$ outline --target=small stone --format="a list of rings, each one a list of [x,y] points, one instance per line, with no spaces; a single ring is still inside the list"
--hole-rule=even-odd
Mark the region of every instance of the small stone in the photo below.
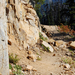
[[[1,72],[0,75],[2,75]]]
[[[33,54],[33,52],[29,50],[28,53],[29,54]]]
[[[31,55],[27,56],[28,59],[31,59],[35,62],[37,58],[37,56],[33,54],[29,54]]]
[[[63,64],[64,68],[70,69],[70,65],[68,64],[64,64],[64,66]]]
[[[67,52],[66,55],[69,56],[72,54],[69,52]]]
[[[56,56],[56,54],[53,54],[53,56]]]
[[[9,73],[12,73],[12,71],[13,70],[9,69]]]
[[[22,70],[25,71],[29,71],[33,69],[33,66],[29,65],[25,65],[27,66]]]
[[[23,48],[21,47],[19,47],[19,50],[23,50]]]
[[[75,49],[75,41],[73,41],[72,43],[71,41],[70,47],[73,49]]]
[[[50,39],[46,41],[49,41],[47,42],[54,45],[55,40],[54,39]]]
[[[51,73],[49,74],[52,75],[57,75],[59,74]]]
[[[12,44],[10,40],[8,40],[8,45],[12,45]]]
[[[30,46],[29,48],[29,44],[27,47],[27,50],[29,50]]]
[[[31,70],[36,71],[38,71],[34,68]]]
[[[55,41],[55,46],[57,46],[57,47],[60,46],[60,47],[65,47],[66,45],[65,42],[62,41],[62,40]],[[61,46],[62,45],[62,46]]]
[[[51,72],[50,75],[53,75]]]
[[[37,47],[32,48],[39,54],[40,54],[40,49]]]

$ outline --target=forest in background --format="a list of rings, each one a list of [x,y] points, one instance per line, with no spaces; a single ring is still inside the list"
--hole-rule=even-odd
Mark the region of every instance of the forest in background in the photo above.
[[[75,0],[66,0],[64,4],[63,1],[64,0],[56,0],[55,2],[52,0],[52,2],[47,4],[48,3],[43,3],[46,1],[44,0],[34,0],[35,2],[35,6],[34,7],[40,19],[41,24],[50,25],[60,25],[60,23],[64,24],[65,25],[71,26],[71,28],[75,30]]]

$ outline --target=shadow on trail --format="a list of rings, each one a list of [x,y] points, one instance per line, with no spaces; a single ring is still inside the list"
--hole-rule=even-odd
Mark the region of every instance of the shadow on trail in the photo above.
[[[53,33],[52,36],[53,39],[56,40],[62,40],[66,42],[73,41],[75,41],[75,38],[70,36],[69,34],[63,33]]]

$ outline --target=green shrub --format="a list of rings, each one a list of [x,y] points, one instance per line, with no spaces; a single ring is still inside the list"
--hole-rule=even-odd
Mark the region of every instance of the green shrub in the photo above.
[[[21,66],[17,65],[14,66],[15,69],[16,70],[12,72],[16,75],[25,75],[20,71],[22,70]]]
[[[46,39],[48,38],[44,37],[43,36],[40,31],[39,34],[40,39],[42,39],[44,41],[48,40]]]
[[[73,61],[71,57],[67,57],[69,58],[62,58],[62,61],[65,63],[67,63],[71,65],[71,67],[74,67],[75,69],[75,61]]]
[[[45,51],[50,52],[49,49],[49,47],[45,47],[43,44],[41,44]]]
[[[12,65],[10,64],[9,64],[9,69],[13,70],[12,69]]]
[[[38,55],[39,55],[39,53],[35,53]]]
[[[13,56],[13,54],[10,54],[9,57],[9,62],[15,64],[18,62],[19,58],[17,58],[17,55]]]
[[[37,60],[41,60],[41,58],[37,57]]]

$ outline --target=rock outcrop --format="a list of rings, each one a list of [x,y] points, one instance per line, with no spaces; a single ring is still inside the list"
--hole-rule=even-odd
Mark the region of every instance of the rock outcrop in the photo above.
[[[31,46],[32,46],[36,43],[39,38],[39,19],[36,13],[36,12],[33,7],[29,4],[27,3],[30,1],[26,0],[7,0],[6,14],[7,16],[8,22],[7,20],[8,29],[7,30],[8,34],[8,38],[13,41],[13,42],[19,46],[23,46],[23,48],[25,48],[30,45]]]
[[[5,8],[4,10],[6,3],[5,5],[5,0],[0,0],[0,75],[9,75],[9,65],[8,58],[8,54],[7,41],[7,30],[6,17]]]

